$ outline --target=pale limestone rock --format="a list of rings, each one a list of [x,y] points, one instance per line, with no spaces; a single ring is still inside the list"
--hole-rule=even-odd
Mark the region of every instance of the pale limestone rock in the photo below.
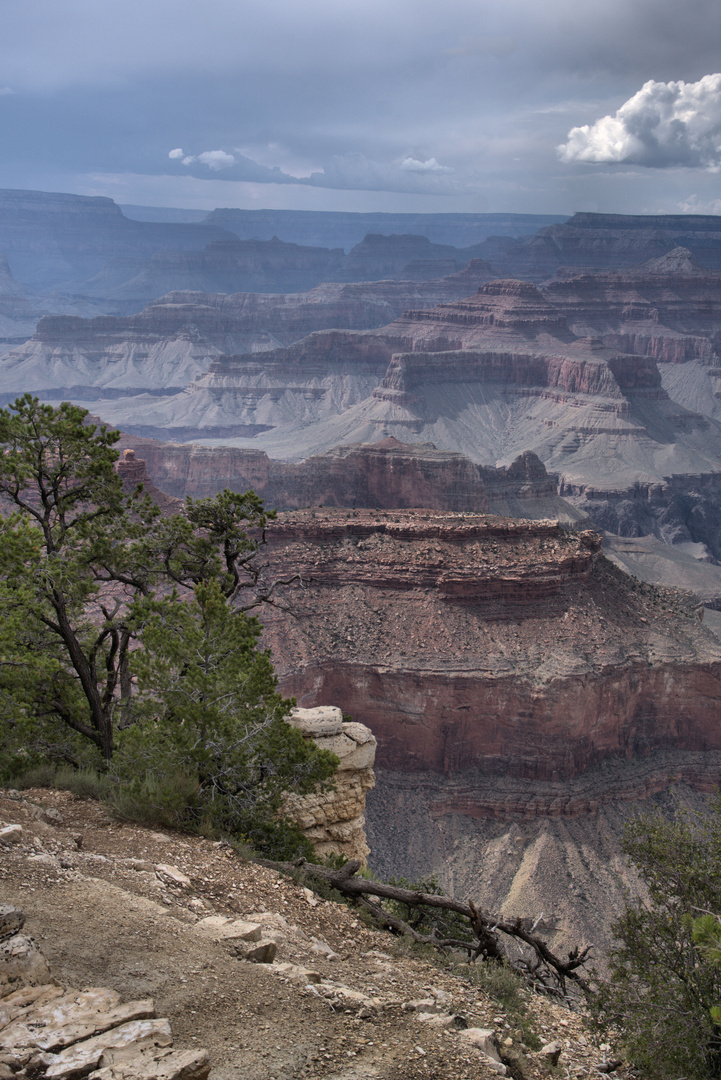
[[[118,861],[124,866],[130,869],[140,872],[153,872],[154,868],[153,863],[149,860],[133,858],[124,858]]]
[[[268,939],[262,939],[256,943],[244,943],[241,945],[239,941],[234,948],[239,957],[254,963],[265,964],[272,964],[275,959],[277,951],[277,945],[275,941]]]
[[[313,943],[311,947],[311,952],[322,956],[328,960],[333,961],[338,960],[338,955],[327,943],[320,939],[312,938]]]
[[[30,1006],[40,1007],[50,1001],[62,996],[65,991],[59,986],[52,985],[46,986],[24,987],[3,998],[0,1002],[0,1032],[19,1017],[27,1015]]]
[[[102,1068],[89,1074],[88,1080],[206,1080],[210,1069],[210,1059],[207,1050],[191,1050],[181,1051],[151,1048],[138,1052],[134,1051],[128,1052],[109,1051],[103,1054],[101,1061]]]
[[[301,729],[304,735],[308,735],[314,738],[333,736],[341,734],[343,722],[342,710],[334,706],[322,706],[314,708],[294,708],[288,722]]]
[[[443,1029],[452,1027],[454,1023],[454,1019],[453,1015],[447,1014],[441,1014],[425,1012],[418,1012],[416,1016],[417,1020],[424,1023],[433,1028]]]
[[[288,721],[300,729],[305,738],[312,738],[318,747],[334,753],[340,760],[334,780],[334,791],[303,796],[288,795],[284,809],[301,827],[320,855],[341,854],[349,858],[359,858],[364,865],[369,851],[365,835],[365,808],[366,794],[375,784],[373,769],[376,747],[375,737],[365,725],[353,722],[343,722],[341,710],[335,707],[325,706],[312,709],[294,709]]]
[[[477,1050],[478,1056],[485,1066],[489,1070],[497,1073],[502,1076],[506,1076],[508,1071],[506,1066],[495,1058],[479,1050],[478,1052]]]
[[[12,936],[21,930],[25,921],[23,912],[20,908],[8,904],[0,905],[0,940]]]
[[[276,973],[291,979],[292,981],[301,983],[302,985],[317,984],[322,981],[322,977],[320,973],[312,969],[305,968],[289,962],[274,963],[271,970]]]
[[[118,993],[104,988],[93,988],[79,993],[70,990],[62,997],[40,1007],[34,1007],[22,1019],[18,1019],[0,1033],[0,1048],[36,1047],[40,1050],[57,1052],[76,1043],[133,1021],[154,1019],[156,1015],[153,1000],[149,999],[120,1004]]]
[[[21,934],[16,934],[0,943],[0,999],[23,987],[47,985],[53,982],[46,960],[32,939]]]
[[[147,1047],[168,1047],[172,1045],[172,1036],[169,1022],[165,1020],[141,1020],[128,1023],[71,1046],[57,1054],[43,1054],[40,1059],[41,1063],[46,1066],[45,1077],[49,1080],[58,1080],[84,1074],[100,1066],[104,1053],[108,1050],[134,1046],[139,1049]]]
[[[163,881],[168,884],[187,888],[191,886],[191,880],[176,867],[166,864],[156,864],[154,868],[156,875]]]
[[[562,1047],[560,1043],[555,1040],[544,1045],[537,1053],[537,1057],[543,1061],[553,1066],[557,1065],[561,1055]]]
[[[223,916],[213,915],[202,919],[194,925],[193,930],[210,937],[217,941],[235,941],[256,942],[260,941],[262,934],[262,928],[260,924],[240,919],[232,920]]]
[[[9,844],[22,842],[23,836],[23,828],[18,824],[10,824],[0,828],[0,843],[4,843]]]
[[[490,1058],[500,1063],[499,1047],[497,1038],[494,1029],[472,1028],[468,1028],[459,1033],[461,1038],[475,1047]]]

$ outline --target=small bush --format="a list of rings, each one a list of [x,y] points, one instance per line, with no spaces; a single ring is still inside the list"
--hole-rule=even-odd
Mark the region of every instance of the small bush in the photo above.
[[[510,1023],[521,1030],[524,1043],[532,1050],[539,1050],[543,1043],[534,1029],[533,1020],[528,1010],[527,992],[523,978],[507,965],[480,961],[464,967],[464,973],[476,986],[501,1005],[508,1017]]]
[[[24,790],[35,788],[51,788],[55,786],[54,780],[57,774],[57,766],[47,762],[47,764],[38,764],[7,777],[6,787]]]
[[[112,792],[114,784],[111,778],[106,774],[100,773],[93,769],[75,769],[66,766],[58,769],[52,784],[48,785],[61,790],[66,790],[81,798],[103,800]]]
[[[115,784],[106,796],[105,803],[117,817],[142,824],[176,828],[186,825],[190,812],[196,808],[198,787],[197,780],[185,774],[159,775],[147,773],[143,779]]]

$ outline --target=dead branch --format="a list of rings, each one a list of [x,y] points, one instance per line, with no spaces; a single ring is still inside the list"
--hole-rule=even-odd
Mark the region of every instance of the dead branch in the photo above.
[[[521,919],[510,920],[482,911],[470,900],[466,903],[449,896],[425,893],[355,876],[362,865],[358,860],[347,861],[340,869],[332,869],[300,860],[296,863],[276,863],[261,859],[262,864],[287,872],[300,871],[309,877],[324,881],[344,895],[359,900],[381,925],[410,936],[416,942],[466,950],[473,960],[481,956],[500,962],[507,959],[499,938],[499,933],[523,942],[535,953],[537,962],[533,966],[526,962],[519,966],[531,976],[535,982],[549,989],[545,978],[541,976],[541,967],[545,968],[558,982],[561,993],[565,995],[567,979],[587,993],[590,987],[578,970],[588,961],[591,945],[571,950],[566,961],[555,955],[540,935],[525,927]],[[468,919],[476,940],[472,942],[422,935],[403,920],[385,911],[381,905],[368,900],[368,896],[395,901],[413,907],[429,907],[458,913]]]

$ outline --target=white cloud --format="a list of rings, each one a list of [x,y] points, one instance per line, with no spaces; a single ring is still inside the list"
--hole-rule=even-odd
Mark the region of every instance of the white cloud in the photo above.
[[[625,163],[653,167],[685,166],[713,168],[721,163],[721,73],[706,75],[694,83],[649,81],[616,111],[615,116],[604,116],[591,125],[576,126],[568,133],[568,141],[556,149],[563,162]]]
[[[171,150],[168,155],[169,159],[174,160],[183,159],[185,156],[184,150],[181,148],[176,148]]]
[[[400,164],[401,169],[412,172],[425,173],[449,173],[454,170],[449,167],[440,165],[437,161],[435,157],[422,161],[408,155]]]
[[[236,162],[235,156],[222,150],[214,150],[204,152],[198,155],[198,160],[209,167],[212,171],[217,171],[234,166]]]

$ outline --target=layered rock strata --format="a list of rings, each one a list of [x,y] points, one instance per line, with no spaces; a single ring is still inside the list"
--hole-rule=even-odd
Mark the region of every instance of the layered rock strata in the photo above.
[[[536,281],[551,277],[559,267],[580,267],[597,270],[633,266],[664,255],[681,245],[690,250],[694,259],[707,268],[721,268],[721,217],[709,215],[629,215],[601,214],[584,212],[575,214],[568,221],[542,229],[532,237],[516,241],[486,242],[480,256],[488,259],[503,273]]]
[[[332,790],[303,796],[291,795],[285,799],[285,812],[299,824],[320,857],[340,854],[349,859],[359,859],[365,866],[370,850],[366,841],[365,826],[366,793],[375,786],[374,763],[377,743],[372,733],[364,724],[345,720],[339,707],[321,706],[314,708],[295,708],[288,721],[300,730],[304,737],[313,741],[319,748],[335,754],[339,759]]]
[[[6,254],[18,280],[45,289],[62,287],[66,288],[99,271],[109,259],[124,256],[147,258],[157,251],[198,249],[215,240],[230,239],[232,235],[214,224],[175,224],[133,221],[125,217],[120,208],[110,198],[5,189],[0,191],[0,250]]]
[[[85,318],[69,316],[42,318],[29,342],[10,352],[2,367],[4,390],[58,392],[66,396],[88,398],[162,390],[166,393],[178,390],[207,370],[211,360],[224,354],[252,354],[285,347],[315,331],[334,328],[351,330],[381,327],[396,318],[409,307],[428,306],[463,296],[493,276],[485,265],[476,261],[459,273],[433,281],[319,285],[308,293],[270,294],[240,293],[229,295],[176,291],[162,297],[134,316]],[[6,301],[0,291],[0,317],[5,303],[19,316],[29,302],[14,295]],[[31,309],[25,313],[28,338],[44,311]]]
[[[163,443],[123,434],[119,446],[126,448],[118,470],[131,469],[135,453],[143,456],[137,480],[144,480],[146,461],[157,486],[174,497],[209,497],[224,489],[243,490],[254,488],[269,508],[292,509],[316,506],[398,508],[421,507],[438,510],[503,513],[523,518],[558,517],[569,523],[583,520],[583,514],[556,494],[556,477],[549,476],[540,460],[530,452],[519,456],[510,466],[496,469],[479,466],[459,454],[439,450],[432,444],[409,444],[390,438],[375,443],[343,446],[296,464],[270,459],[264,452],[227,447],[210,447]]]
[[[445,775],[503,776],[548,781],[571,779],[607,759],[642,757],[658,750],[721,750],[717,716],[721,695],[721,644],[674,595],[659,593],[628,578],[600,555],[600,538],[594,533],[569,534],[554,523],[524,523],[477,515],[309,511],[284,516],[272,532],[272,566],[300,574],[304,586],[292,592],[293,616],[271,611],[263,619],[285,692],[294,694],[303,707],[331,699],[372,730],[379,742],[378,761],[380,768]]]
[[[432,244],[426,237],[414,235],[368,235],[346,255],[343,250],[300,245],[279,240],[240,239],[215,241],[200,251],[158,251],[146,262],[124,259],[112,261],[94,278],[81,285],[84,294],[126,301],[145,302],[175,290],[231,293],[242,292],[279,293],[310,289],[322,282],[354,282],[392,279],[408,281],[435,279],[460,271],[470,259],[479,259],[480,246],[458,249],[448,245]],[[485,263],[489,276],[495,275]]]

